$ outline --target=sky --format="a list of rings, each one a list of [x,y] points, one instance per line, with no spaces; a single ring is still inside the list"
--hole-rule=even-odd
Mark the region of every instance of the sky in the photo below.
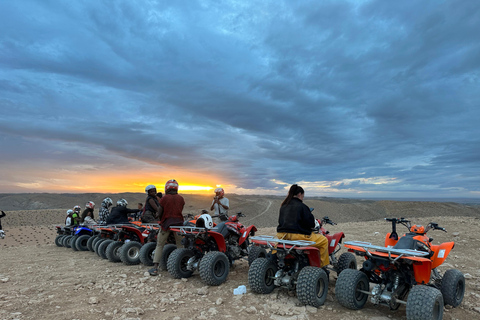
[[[477,0],[449,1],[388,1],[380,0],[290,1],[282,0],[248,1],[85,1],[0,1],[0,193],[38,192],[143,192],[146,184],[155,184],[161,190],[168,179],[177,179],[183,192],[212,192],[216,186],[222,186],[226,193],[285,195],[290,185],[296,183],[304,187],[306,196],[380,198],[480,198],[480,13]]]

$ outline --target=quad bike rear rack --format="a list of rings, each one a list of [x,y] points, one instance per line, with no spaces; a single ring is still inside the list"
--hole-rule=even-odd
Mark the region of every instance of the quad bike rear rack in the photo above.
[[[385,247],[373,245],[369,242],[357,241],[347,241],[344,245],[348,245],[360,247],[364,249],[367,256],[371,257],[373,255],[366,249],[371,249],[380,252],[384,253],[388,253],[388,256],[391,261],[396,261],[404,256],[425,257],[430,254],[427,252],[409,249],[397,249],[390,247]],[[398,257],[393,258],[391,254],[398,255]]]
[[[183,226],[183,225],[181,226],[171,226],[170,229],[180,230],[178,231],[181,233],[192,233],[197,232],[195,233],[205,232],[209,229],[201,227],[186,226]]]
[[[279,248],[279,244],[283,244],[280,248],[282,248],[288,252],[295,249],[299,249],[301,247],[307,247],[316,243],[314,241],[298,240],[289,240],[279,239],[272,236],[261,235],[257,236],[251,236],[250,238],[253,242],[261,244],[265,243],[270,249],[279,249]],[[287,245],[291,247],[287,248]]]

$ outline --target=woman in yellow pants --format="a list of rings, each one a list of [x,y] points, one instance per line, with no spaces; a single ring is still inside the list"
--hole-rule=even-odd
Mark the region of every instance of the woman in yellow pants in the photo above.
[[[313,241],[316,243],[311,246],[318,248],[320,250],[321,262],[321,266],[323,267],[329,264],[328,245],[328,241],[326,237],[320,234],[312,233],[315,226],[315,219],[309,208],[303,203],[304,195],[304,189],[294,183],[290,188],[287,196],[282,203],[279,216],[279,224],[277,228],[277,238],[288,240],[302,240]]]

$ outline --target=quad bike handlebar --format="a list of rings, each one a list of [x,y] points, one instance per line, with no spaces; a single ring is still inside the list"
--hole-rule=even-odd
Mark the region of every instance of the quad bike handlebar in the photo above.
[[[403,217],[399,218],[385,218],[386,221],[392,222],[392,231],[390,235],[390,239],[398,240],[398,235],[396,231],[396,224],[401,224],[405,226],[409,231],[412,231],[412,228],[411,221],[406,219]],[[440,230],[446,232],[448,231],[444,228],[438,226],[438,223],[432,222],[430,222],[424,230],[425,235],[430,229],[436,230]]]
[[[323,224],[338,225],[330,219],[329,218],[328,216],[324,216],[322,219],[322,224]]]

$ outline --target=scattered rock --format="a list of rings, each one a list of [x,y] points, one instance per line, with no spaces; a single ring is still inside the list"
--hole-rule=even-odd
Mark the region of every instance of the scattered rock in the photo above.
[[[96,297],[90,297],[88,303],[91,304],[98,304],[98,298]]]
[[[200,295],[208,295],[209,292],[208,287],[209,286],[204,286],[204,287],[197,289],[197,294]]]

